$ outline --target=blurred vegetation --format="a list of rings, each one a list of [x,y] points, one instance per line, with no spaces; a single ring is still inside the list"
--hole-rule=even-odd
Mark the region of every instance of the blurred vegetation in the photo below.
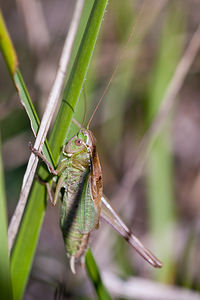
[[[163,96],[188,43],[199,23],[200,4],[198,0],[177,0],[173,1],[145,0],[143,4],[139,1],[128,1],[112,0],[108,5],[90,69],[84,84],[86,95],[86,124],[113,71],[120,59],[120,66],[104,99],[90,126],[95,134],[103,172],[104,184],[104,193],[112,200],[114,207],[119,208],[124,221],[133,229],[135,234],[163,261],[163,270],[154,270],[145,262],[119,237],[108,226],[101,223],[100,229],[92,234],[91,247],[100,270],[114,272],[126,279],[134,275],[173,285],[199,291],[200,267],[200,228],[199,224],[200,206],[199,198],[200,190],[199,151],[200,147],[199,126],[200,115],[199,90],[200,61],[198,56],[189,72],[176,101],[174,107],[154,144],[145,164],[143,173],[134,185],[129,188],[129,193],[120,185],[137,153],[140,142],[159,111]],[[66,31],[70,23],[75,1],[56,1],[46,0],[42,5],[48,35],[42,35],[43,31],[38,29],[37,44],[27,27],[20,4],[10,0],[3,3],[2,8],[4,17],[19,59],[19,65],[40,119],[54,79]],[[54,295],[69,299],[93,299],[93,293],[85,272],[79,267],[77,276],[73,276],[69,270],[59,226],[59,209],[48,206],[24,299],[45,298],[54,299]],[[33,137],[27,116],[14,89],[4,62],[0,55],[0,122],[8,216],[11,217],[17,202],[25,168],[29,155],[28,143]],[[82,123],[85,107],[84,98],[82,94],[75,116],[78,121]],[[134,35],[126,48],[121,61],[120,56],[123,50],[134,23]],[[78,129],[73,124],[70,129],[69,137]],[[119,199],[116,195],[116,191],[123,191],[123,197]],[[122,203],[127,196],[129,202]]]
[[[12,299],[12,289],[10,273],[10,265],[8,251],[8,247],[7,226],[6,205],[4,183],[3,167],[1,153],[1,140],[0,142],[0,223],[1,232],[0,237],[0,245],[1,243],[0,252],[0,285],[1,297],[4,299]]]

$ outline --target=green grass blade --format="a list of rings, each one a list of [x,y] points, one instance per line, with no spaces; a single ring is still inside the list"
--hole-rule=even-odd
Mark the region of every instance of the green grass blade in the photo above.
[[[63,95],[63,99],[61,105],[50,139],[50,143],[55,159],[57,160],[59,156],[60,152],[60,148],[63,144],[66,139],[70,122],[71,124],[72,115],[76,108],[76,104],[79,99],[81,92],[82,87],[86,76],[97,38],[107,2],[108,1],[102,0],[104,1],[95,1],[85,32],[83,38],[80,48],[70,75],[68,83],[64,91]]]
[[[84,32],[87,25],[88,20],[94,3],[94,0],[88,0],[90,1],[85,1],[83,9],[81,18],[80,19],[79,27],[75,38],[73,47],[71,55],[69,64],[66,75],[66,79],[68,79],[70,75],[73,65],[77,55]]]
[[[17,56],[8,32],[2,15],[1,10],[0,11],[0,49],[1,51],[7,66],[10,74],[13,76],[16,70],[18,62],[17,60]]]
[[[64,93],[64,95],[60,110],[50,139],[55,160],[57,161],[62,146],[67,134],[71,121],[73,110],[72,112],[71,106],[75,111],[76,102],[78,101],[81,91],[82,85],[86,75],[94,47],[100,27],[107,2],[106,0],[102,1],[95,1],[79,51],[73,67],[67,87]],[[11,270],[13,285],[14,299],[21,299],[26,285],[39,235],[45,211],[45,188],[36,182],[33,187],[31,195],[25,211],[18,235],[12,252],[11,263]],[[44,170],[40,168],[40,176],[44,177],[45,175]]]
[[[104,285],[101,278],[100,273],[91,251],[92,250],[88,249],[85,256],[85,263],[87,272],[90,279],[93,285],[99,300],[108,300],[112,299]]]
[[[17,68],[13,78],[14,78],[15,85],[17,89],[21,102],[25,109],[31,123],[31,127],[34,134],[36,136],[40,125],[40,121],[38,117],[35,109],[29,94],[22,76],[20,70]],[[52,165],[54,165],[54,161],[53,160],[51,151],[47,141],[46,139],[43,147],[43,151],[45,156]]]
[[[10,264],[8,247],[7,226],[7,219],[6,204],[4,188],[3,168],[1,154],[1,141],[0,144],[0,291],[1,299],[7,299],[11,300],[12,298],[12,289],[10,273]]]
[[[29,94],[22,76],[18,67],[16,66],[18,65],[17,56],[11,40],[1,13],[1,10],[0,13],[0,48],[12,80],[19,95],[20,100],[26,111],[28,116],[31,123],[31,127],[35,137],[37,133],[40,125],[40,122],[36,112]],[[44,153],[48,160],[53,164],[52,155],[47,141],[46,139],[43,148]]]

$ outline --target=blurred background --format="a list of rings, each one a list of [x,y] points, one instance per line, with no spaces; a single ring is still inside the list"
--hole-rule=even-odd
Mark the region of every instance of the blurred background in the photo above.
[[[133,230],[137,237],[161,259],[164,265],[161,270],[155,270],[139,257],[131,247],[106,224],[102,221],[99,230],[92,233],[90,244],[102,274],[114,274],[120,279],[126,280],[134,276],[163,283],[196,291],[200,290],[200,138],[199,130],[200,126],[200,55],[196,57],[169,112],[165,110],[162,116],[163,126],[158,124],[148,137],[146,133],[157,117],[165,93],[177,67],[199,24],[200,4],[199,0],[179,0],[171,1],[163,0],[127,1],[113,0],[108,5],[100,35],[85,84],[86,105],[82,94],[75,117],[81,124],[86,110],[86,125],[115,68],[119,63],[119,68],[103,101],[91,124],[91,128],[97,139],[97,146],[103,171],[104,193],[108,196],[126,224]],[[24,0],[13,1],[9,0],[1,4],[6,23],[18,55],[20,68],[38,113],[41,118],[56,72],[65,36],[71,21],[75,1],[48,0],[44,1]],[[94,292],[83,268],[78,265],[76,276],[71,274],[65,254],[59,223],[59,207],[55,208],[48,204],[47,211],[31,273],[24,299],[54,299],[59,295],[61,299],[94,299]],[[0,119],[8,212],[9,220],[13,213],[18,199],[24,173],[30,153],[28,146],[28,141],[34,141],[28,118],[18,98],[2,58],[0,56]],[[126,46],[126,44],[134,23],[134,35]],[[69,137],[79,130],[73,124]],[[118,298],[125,299],[128,295],[114,295]]]

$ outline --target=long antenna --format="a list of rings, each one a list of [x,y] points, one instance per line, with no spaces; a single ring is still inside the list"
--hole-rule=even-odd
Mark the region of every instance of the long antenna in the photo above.
[[[83,90],[84,104],[84,113],[82,121],[82,127],[85,126],[83,125],[86,119],[87,107],[87,97],[85,88],[85,84],[83,84]]]
[[[135,31],[135,28],[137,24],[139,19],[140,19],[141,12],[143,11],[144,1],[140,10],[139,14],[135,22],[129,35],[129,37],[122,51],[117,64],[106,86],[103,93],[98,102],[89,120],[87,125],[87,129],[89,129],[89,127],[93,118],[101,103],[110,86],[111,83],[119,67],[123,57],[124,57],[125,52],[127,47],[129,43],[132,38]]]

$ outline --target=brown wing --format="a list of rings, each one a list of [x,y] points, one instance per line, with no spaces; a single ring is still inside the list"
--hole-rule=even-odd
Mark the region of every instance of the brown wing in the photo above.
[[[93,198],[94,203],[97,210],[98,219],[97,222],[96,227],[98,227],[99,223],[101,208],[101,201],[103,186],[102,174],[101,167],[98,155],[96,151],[96,146],[95,149],[93,153],[92,167],[91,178],[91,190]]]
[[[93,134],[90,130],[87,130],[87,134],[89,135],[89,144],[91,156],[91,191],[96,210],[97,210],[97,220],[96,227],[98,227],[99,223],[101,208],[101,201],[103,186],[102,174],[101,167],[98,155],[96,148],[96,140]]]

